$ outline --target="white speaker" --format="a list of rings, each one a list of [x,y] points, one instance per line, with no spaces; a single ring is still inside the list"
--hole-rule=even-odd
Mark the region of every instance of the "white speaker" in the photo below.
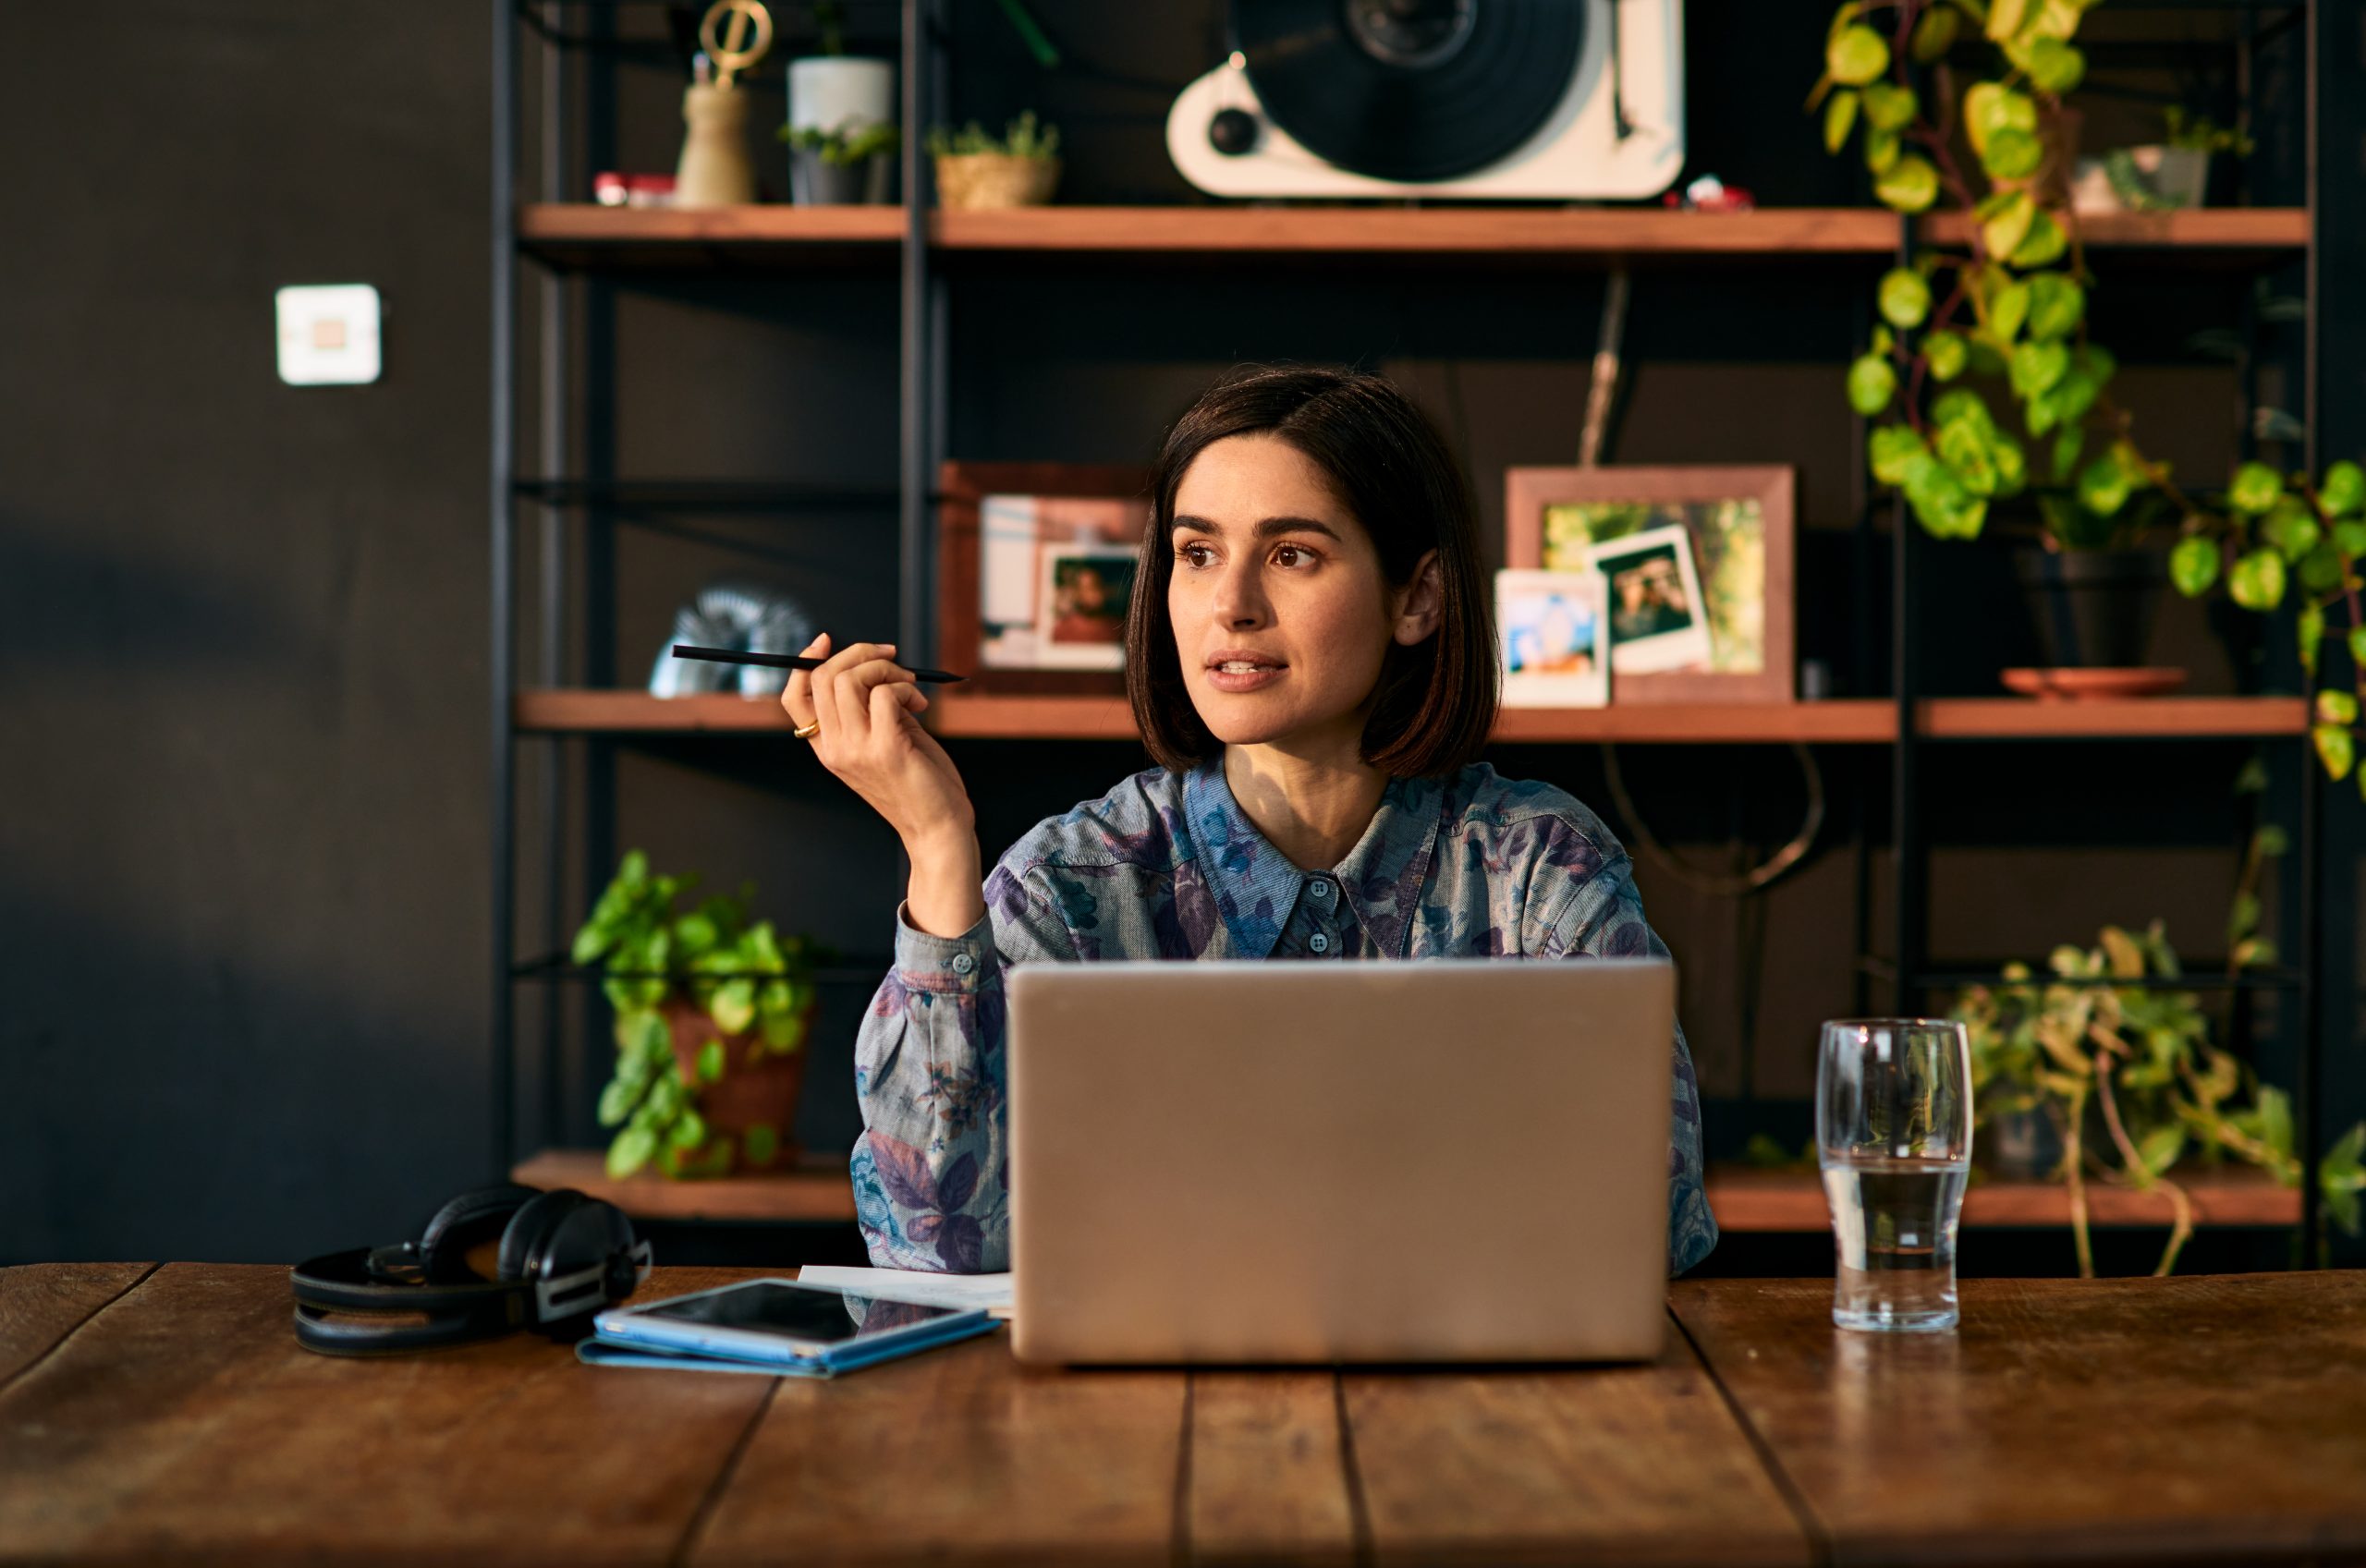
[[[1211,195],[1247,198],[1447,198],[1460,200],[1635,199],[1668,189],[1684,164],[1682,0],[1233,0],[1236,51],[1226,63],[1195,80],[1177,98],[1166,123],[1170,156],[1186,179]],[[1456,161],[1483,119],[1484,162],[1409,178],[1402,170]]]

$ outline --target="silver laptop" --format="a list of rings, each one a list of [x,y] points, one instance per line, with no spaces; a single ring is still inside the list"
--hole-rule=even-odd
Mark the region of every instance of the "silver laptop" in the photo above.
[[[1373,963],[1087,963],[1018,966],[1007,978],[1015,1353],[1022,1361],[1075,1363],[1430,1362],[1650,1358],[1663,1346],[1675,975],[1665,960]]]

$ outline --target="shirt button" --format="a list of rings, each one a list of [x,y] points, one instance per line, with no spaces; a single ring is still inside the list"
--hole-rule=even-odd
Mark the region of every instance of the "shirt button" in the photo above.
[[[956,974],[965,976],[972,972],[976,966],[975,959],[966,952],[955,954],[951,962],[951,967]]]
[[[1320,954],[1329,951],[1330,940],[1326,934],[1317,931],[1309,938],[1309,947],[1313,953]]]
[[[1328,881],[1318,880],[1311,883],[1311,892],[1316,899],[1328,899],[1332,892],[1332,886]]]

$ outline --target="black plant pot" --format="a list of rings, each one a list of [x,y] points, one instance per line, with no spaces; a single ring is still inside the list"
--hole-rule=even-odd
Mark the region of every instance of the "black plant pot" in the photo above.
[[[2016,552],[2016,569],[2050,668],[2127,668],[2141,665],[2166,577],[2165,553],[2153,550],[2056,552],[2027,547]]]
[[[818,151],[798,148],[791,152],[791,195],[795,205],[883,204],[886,200],[893,162],[884,154],[877,154],[856,165],[837,165],[826,162]]]

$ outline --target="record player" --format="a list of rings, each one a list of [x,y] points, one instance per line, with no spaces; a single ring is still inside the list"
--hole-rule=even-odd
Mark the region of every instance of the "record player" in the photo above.
[[[1684,160],[1681,0],[1230,0],[1231,57],[1185,89],[1168,115],[1167,145],[1178,171],[1200,189],[1224,197],[1555,200],[1650,197],[1671,186]]]

